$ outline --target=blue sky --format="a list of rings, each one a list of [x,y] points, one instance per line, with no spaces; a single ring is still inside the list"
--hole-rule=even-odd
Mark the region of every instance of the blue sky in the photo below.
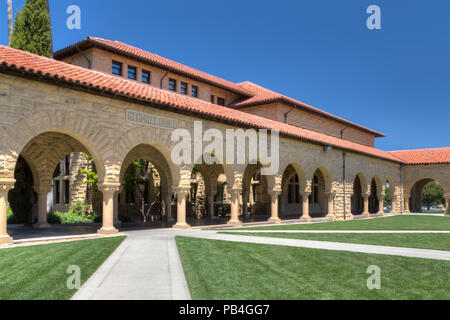
[[[258,0],[239,1],[195,0],[150,1],[146,0],[123,1],[115,0],[50,0],[55,51],[90,35],[125,42],[234,82],[251,81],[365,126],[387,134],[386,138],[377,139],[377,148],[388,150],[450,146],[450,24],[448,20],[450,2],[446,0],[371,1],[359,0],[272,1]],[[380,5],[382,16],[382,30],[369,30],[366,26],[366,8],[372,4]],[[66,25],[66,8],[73,3],[79,5],[82,12],[81,30],[67,30]],[[2,0],[0,10],[0,44],[7,44],[7,23],[6,0]],[[13,0],[14,12],[24,4],[25,0]]]

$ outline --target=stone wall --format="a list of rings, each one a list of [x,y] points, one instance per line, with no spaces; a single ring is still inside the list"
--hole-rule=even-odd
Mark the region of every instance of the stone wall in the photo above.
[[[193,164],[177,165],[171,161],[171,153],[176,143],[171,140],[171,134],[175,128],[151,125],[127,119],[128,110],[142,114],[176,121],[176,127],[193,131],[194,122],[200,118],[178,112],[171,112],[168,107],[146,106],[25,79],[1,74],[0,79],[0,105],[1,119],[0,131],[2,136],[0,148],[0,178],[13,179],[16,160],[21,153],[30,165],[35,183],[40,184],[51,180],[54,168],[65,155],[72,153],[89,153],[94,159],[99,177],[99,185],[121,185],[121,173],[130,159],[143,158],[159,165],[158,170],[161,174],[161,188],[164,193],[173,193],[175,188],[190,188]],[[280,137],[280,167],[275,175],[265,177],[268,192],[282,190],[281,182],[284,171],[289,165],[293,166],[300,179],[300,192],[311,191],[311,182],[317,168],[323,175],[323,189],[326,194],[333,194],[333,212],[339,220],[351,216],[350,200],[356,175],[363,177],[363,191],[370,194],[371,181],[376,180],[378,195],[383,194],[386,181],[392,183],[396,198],[395,207],[402,208],[402,196],[418,178],[427,177],[439,180],[448,194],[449,190],[448,164],[432,166],[402,166],[398,163],[353,152],[345,152],[345,181],[344,176],[343,150],[335,149],[328,152],[321,145],[286,137]],[[208,167],[212,177],[219,172],[226,177],[227,191],[236,190],[241,192],[248,186],[245,165],[222,164]],[[225,137],[225,130],[237,127],[211,120],[202,120],[203,130],[214,128],[221,130]]]

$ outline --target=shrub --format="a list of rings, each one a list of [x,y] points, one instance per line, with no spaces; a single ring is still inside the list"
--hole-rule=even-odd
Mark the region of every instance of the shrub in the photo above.
[[[73,203],[70,210],[71,212],[81,216],[87,216],[88,214],[89,205],[85,204],[81,201],[75,201],[77,202]]]
[[[83,216],[78,214],[74,212],[69,212],[65,213],[56,211],[48,214],[47,219],[48,217],[48,222],[51,224],[77,224],[92,223],[97,222],[98,218],[100,215],[96,213],[93,214],[89,216]]]
[[[12,209],[8,207],[7,210],[7,224],[18,224],[21,222],[17,221],[17,220],[13,213]]]

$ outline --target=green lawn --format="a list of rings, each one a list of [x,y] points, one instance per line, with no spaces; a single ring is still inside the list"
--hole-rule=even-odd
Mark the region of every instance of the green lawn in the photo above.
[[[226,234],[230,234],[267,237],[312,240],[327,241],[347,243],[367,244],[389,246],[430,249],[450,251],[450,234],[384,234],[353,234],[349,233],[345,234],[337,234],[339,233],[330,234],[286,233],[259,233],[255,232],[243,233],[221,232]]]
[[[177,244],[192,298],[197,299],[237,299],[241,300],[262,299],[436,299],[450,299],[450,262],[390,256],[278,246],[177,237]],[[378,265],[381,269],[381,290],[367,290],[366,282],[370,275],[365,272],[370,265]]]
[[[126,237],[110,237],[112,238],[95,239],[61,243],[4,249],[0,249],[0,300],[62,300],[69,299],[77,291],[67,289],[67,280],[70,275],[66,273],[68,267],[72,265],[80,266],[81,273],[81,283],[85,282],[119,245]]]
[[[450,216],[426,216],[398,215],[400,216],[385,217],[370,219],[353,220],[330,222],[305,224],[283,225],[274,225],[263,227],[257,227],[241,228],[241,230],[450,230]]]

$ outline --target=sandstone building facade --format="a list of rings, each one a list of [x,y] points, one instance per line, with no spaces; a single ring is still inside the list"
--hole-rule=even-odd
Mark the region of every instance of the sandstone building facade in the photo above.
[[[430,181],[439,181],[444,190],[448,215],[450,196],[450,148],[388,152],[374,148],[375,139],[384,135],[249,82],[233,83],[119,42],[90,37],[55,54],[55,60],[41,57],[0,45],[0,242],[10,242],[6,221],[8,193],[15,185],[15,169],[17,160],[22,157],[31,169],[34,189],[38,200],[38,227],[47,227],[47,194],[53,189],[61,205],[66,205],[81,195],[82,185],[76,186],[82,180],[67,171],[55,176],[55,167],[68,155],[75,157],[88,153],[93,159],[98,175],[98,188],[102,195],[103,225],[99,233],[114,233],[125,195],[122,184],[127,168],[139,158],[150,162],[158,174],[157,195],[163,207],[164,220],[174,220],[176,228],[189,228],[186,218],[187,199],[191,196],[193,184],[199,183],[198,176],[193,180],[193,171],[201,177],[202,203],[198,210],[204,210],[209,218],[217,215],[218,193],[221,201],[229,202],[229,224],[241,224],[240,216],[255,212],[268,215],[268,220],[276,223],[285,217],[295,217],[307,221],[317,217],[338,220],[383,213],[383,201],[388,183],[393,214],[420,210],[421,189]],[[176,165],[170,158],[175,144],[170,137],[174,129],[183,128],[193,131],[194,122],[202,120],[203,130],[214,128],[224,132],[228,129],[249,128],[276,130],[280,133],[279,172],[265,176],[260,174],[261,164],[190,164]],[[68,194],[62,185],[72,188]],[[80,160],[78,166],[88,165]]]

